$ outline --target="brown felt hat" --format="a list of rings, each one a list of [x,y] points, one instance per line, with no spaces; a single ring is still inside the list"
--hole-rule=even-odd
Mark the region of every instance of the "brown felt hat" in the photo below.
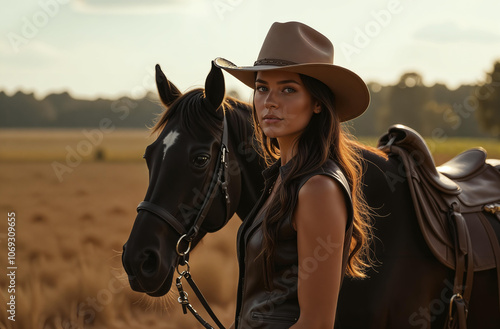
[[[282,70],[306,75],[321,81],[331,89],[335,96],[336,110],[341,121],[346,121],[356,118],[366,110],[370,101],[369,91],[366,85],[358,75],[347,69],[333,64],[334,50],[332,43],[322,34],[308,26],[298,22],[288,22],[284,23],[273,23],[265,39],[258,57],[253,66],[238,66],[223,58],[215,58],[215,65],[225,70],[251,88],[255,88],[255,72],[267,70]]]

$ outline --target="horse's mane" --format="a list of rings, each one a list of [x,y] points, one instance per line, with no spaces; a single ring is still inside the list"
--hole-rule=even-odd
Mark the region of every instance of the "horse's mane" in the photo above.
[[[219,136],[222,127],[221,122],[210,110],[205,108],[204,97],[205,99],[204,89],[198,88],[187,92],[178,98],[167,108],[164,104],[165,110],[157,116],[154,126],[151,129],[151,134],[160,134],[163,130],[168,121],[177,116],[181,116],[180,124],[181,128],[187,129],[189,131],[195,131],[208,129],[211,135],[215,137]],[[227,96],[223,101],[217,111],[224,111],[228,116],[232,118],[234,114],[239,117],[236,121],[243,122],[251,115],[251,109],[250,105],[240,101],[233,97]]]

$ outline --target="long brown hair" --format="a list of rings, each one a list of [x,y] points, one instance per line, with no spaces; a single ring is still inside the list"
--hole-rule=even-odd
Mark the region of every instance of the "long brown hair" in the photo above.
[[[267,210],[263,224],[263,251],[261,255],[265,258],[265,262],[268,269],[273,269],[273,257],[278,228],[282,220],[292,215],[292,210],[288,205],[293,204],[293,198],[297,191],[299,178],[321,167],[328,159],[332,159],[339,165],[348,181],[351,189],[353,209],[353,231],[350,251],[346,271],[347,275],[360,278],[365,277],[365,269],[372,264],[369,253],[369,242],[372,236],[370,218],[371,211],[366,202],[361,188],[362,162],[361,151],[365,146],[353,140],[350,135],[342,126],[334,108],[335,100],[333,92],[324,84],[316,79],[300,74],[300,77],[306,88],[311,94],[313,101],[318,101],[322,107],[320,113],[313,115],[308,125],[296,142],[297,150],[296,155],[291,160],[291,168],[282,179],[282,183]],[[279,146],[276,138],[267,138],[258,124],[254,104],[253,117],[256,137],[259,143],[261,153],[268,165],[276,161],[280,156]],[[272,284],[272,272],[267,270],[267,282]]]

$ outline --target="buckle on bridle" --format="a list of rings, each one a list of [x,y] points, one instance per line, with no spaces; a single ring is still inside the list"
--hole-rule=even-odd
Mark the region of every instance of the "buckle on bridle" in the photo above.
[[[456,293],[450,298],[449,307],[449,320],[450,322],[453,321],[453,304],[455,300],[460,300],[465,301],[460,293]],[[467,307],[465,310],[465,314],[467,317],[468,312]]]

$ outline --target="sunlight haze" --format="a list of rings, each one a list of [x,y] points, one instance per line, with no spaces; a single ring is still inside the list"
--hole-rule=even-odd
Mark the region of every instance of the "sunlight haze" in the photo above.
[[[496,0],[464,1],[397,0],[355,1],[297,0],[279,1],[247,0],[149,0],[143,1],[121,0],[29,0],[20,2],[4,2],[0,20],[0,27],[3,37],[0,42],[0,89],[10,94],[18,90],[35,93],[37,97],[43,97],[48,93],[68,91],[75,97],[86,98],[129,96],[142,98],[148,89],[154,92],[153,68],[158,62],[168,77],[182,90],[203,85],[211,60],[220,56],[240,65],[253,65],[267,31],[273,22],[298,21],[308,24],[324,34],[333,42],[335,49],[335,63],[355,71],[367,82],[374,81],[384,84],[395,84],[403,73],[413,71],[420,73],[425,84],[444,83],[453,89],[461,84],[474,84],[482,82],[500,55],[500,3]],[[228,89],[236,89],[244,94],[250,91],[227,74]]]

